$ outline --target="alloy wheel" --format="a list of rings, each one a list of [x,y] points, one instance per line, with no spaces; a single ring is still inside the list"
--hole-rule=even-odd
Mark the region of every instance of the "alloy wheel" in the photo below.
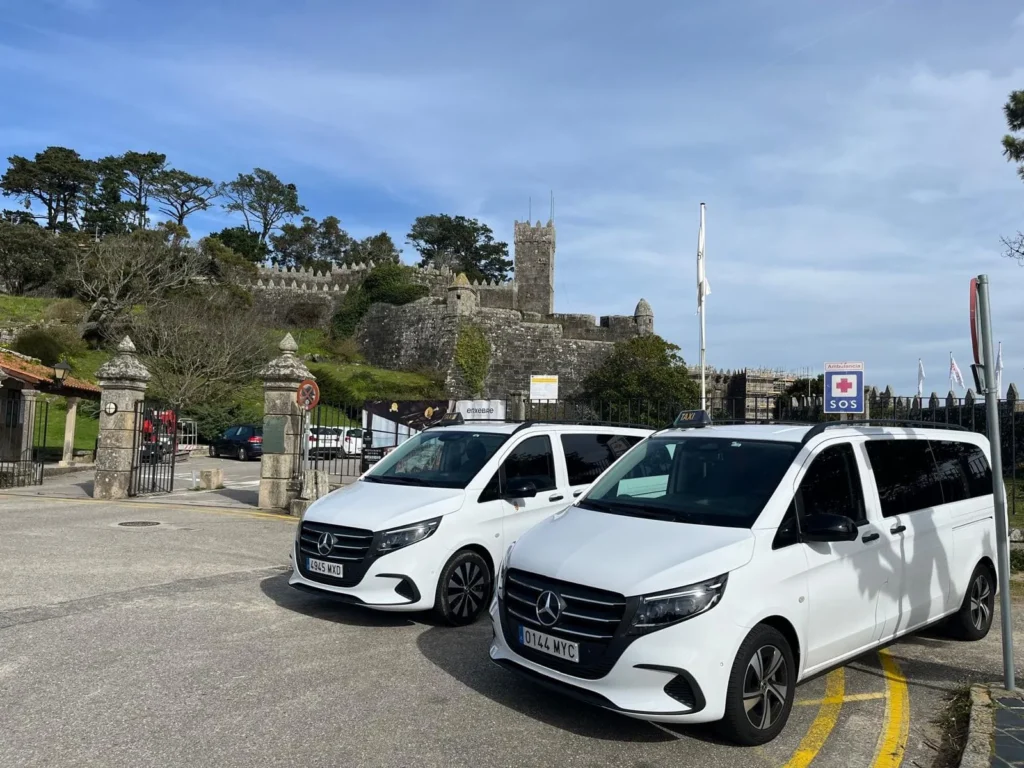
[[[988,579],[984,574],[979,574],[973,582],[970,597],[970,614],[972,623],[977,630],[982,630],[987,624],[990,618],[991,609],[989,604],[992,592]]]
[[[743,690],[743,702],[747,718],[751,725],[760,730],[766,730],[776,723],[785,708],[788,694],[788,672],[784,655],[777,647],[770,645],[760,647],[749,661],[744,677]]]
[[[453,615],[463,618],[468,618],[476,613],[484,602],[486,576],[479,564],[471,560],[467,560],[456,566],[449,579],[447,587],[447,601]]]

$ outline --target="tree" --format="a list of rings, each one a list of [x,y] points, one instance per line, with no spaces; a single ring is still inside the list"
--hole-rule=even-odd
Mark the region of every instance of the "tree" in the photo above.
[[[608,357],[583,380],[581,398],[591,401],[595,408],[605,413],[610,411],[615,419],[628,416],[638,422],[664,425],[666,417],[673,418],[678,410],[696,408],[699,400],[698,385],[691,377],[684,361],[678,354],[679,348],[656,335],[646,335],[617,343]]]
[[[91,189],[96,179],[95,164],[68,148],[51,146],[36,155],[32,160],[16,155],[8,158],[9,167],[0,180],[0,188],[5,196],[12,196],[20,199],[27,210],[34,200],[45,208],[45,214],[39,217],[46,219],[46,227],[51,230],[71,227],[79,221],[79,210],[87,191]]]
[[[345,261],[348,264],[364,264],[372,261],[375,265],[386,263],[400,263],[400,252],[387,232],[382,231],[381,233],[353,242],[349,248]]]
[[[784,397],[789,398],[798,397],[822,397],[824,389],[824,374],[818,374],[816,378],[804,378],[798,379],[788,386],[784,392]]]
[[[133,318],[130,333],[153,376],[154,391],[173,405],[183,409],[199,403],[221,400],[234,388],[251,380],[265,361],[267,352],[264,329],[251,309],[245,309],[215,294],[180,297],[173,302],[148,307]]]
[[[159,210],[180,225],[184,225],[185,219],[194,212],[207,210],[211,203],[217,196],[217,186],[212,180],[175,169],[169,169],[162,172],[154,182],[151,196],[162,204]]]
[[[84,195],[83,208],[82,229],[96,237],[126,234],[133,230],[134,211],[132,204],[122,199],[122,194],[124,183],[124,169],[118,157],[106,157],[94,163],[95,178],[94,183]]]
[[[258,234],[243,227],[234,227],[224,229],[219,232],[212,233],[208,236],[216,239],[236,253],[254,264],[264,264],[269,257],[270,251],[266,244],[260,242]]]
[[[0,220],[0,288],[9,294],[20,295],[48,284],[64,269],[69,257],[68,248],[74,246],[65,239],[43,229],[36,224],[16,224]]]
[[[140,230],[129,235],[113,236],[76,250],[71,269],[72,282],[77,293],[84,300],[91,303],[85,334],[90,340],[99,340],[110,334],[134,306],[156,307],[167,302],[171,294],[194,285],[202,279],[207,271],[208,261],[199,250],[182,242],[171,232]]]
[[[260,168],[255,168],[252,174],[239,174],[236,180],[223,185],[219,189],[219,194],[229,200],[224,206],[227,211],[241,213],[247,230],[258,234],[260,244],[266,244],[270,233],[289,217],[305,213],[307,209],[299,204],[297,191],[294,184],[284,184],[275,174]]]
[[[121,167],[121,190],[127,196],[130,209],[133,214],[133,225],[138,228],[145,228],[148,223],[149,199],[156,183],[166,169],[166,155],[154,152],[141,153],[130,151],[121,156],[107,159]]]
[[[467,217],[439,214],[417,217],[406,239],[421,255],[420,266],[448,267],[457,272],[464,272],[470,280],[506,280],[512,268],[512,262],[508,255],[508,243],[495,241],[492,230],[486,225]]]
[[[1011,133],[1004,136],[1002,142],[1004,155],[1008,161],[1018,164],[1017,171],[1019,176],[1024,180],[1024,136],[1018,137],[1012,134],[1024,132],[1024,90],[1019,90],[1011,93],[1004,110],[1009,129]],[[1001,238],[1007,249],[1005,256],[1016,259],[1024,266],[1024,232],[1018,231],[1015,236]]]
[[[304,216],[299,225],[288,223],[281,226],[279,234],[271,235],[270,239],[273,249],[271,260],[275,265],[297,268],[308,268],[321,271],[328,271],[333,266],[340,266],[345,263],[348,251],[354,240],[341,228],[339,219],[331,215],[318,222],[313,217]]]

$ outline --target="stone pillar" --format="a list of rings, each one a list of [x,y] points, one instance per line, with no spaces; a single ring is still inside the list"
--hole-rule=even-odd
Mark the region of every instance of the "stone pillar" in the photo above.
[[[102,390],[99,420],[99,435],[93,496],[102,499],[122,499],[128,496],[135,440],[137,403],[144,399],[150,374],[135,354],[136,347],[127,335],[117,347],[117,355],[97,370],[97,377]]]
[[[507,416],[511,422],[521,422],[526,420],[526,404],[527,392],[517,390],[510,393],[507,407],[509,411]]]
[[[59,466],[68,466],[72,463],[73,456],[78,406],[79,398],[75,397],[66,397],[66,412],[63,454]]]
[[[22,404],[20,438],[18,449],[19,459],[23,461],[34,461],[33,455],[35,432],[38,391],[24,388],[21,392]]]
[[[261,374],[264,381],[264,404],[263,449],[258,507],[268,509],[287,509],[293,499],[297,498],[301,486],[300,457],[303,412],[297,401],[298,388],[302,381],[314,377],[296,355],[298,346],[289,332],[278,346],[282,354],[262,369]]]

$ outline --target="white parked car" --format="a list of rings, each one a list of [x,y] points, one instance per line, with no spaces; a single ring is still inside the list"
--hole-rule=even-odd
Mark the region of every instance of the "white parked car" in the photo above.
[[[364,430],[360,428],[349,428],[344,430],[344,440],[342,446],[343,453],[347,455],[357,455],[362,453],[363,449]]]
[[[525,532],[504,557],[491,614],[495,635],[490,651],[491,659],[559,692],[626,715],[661,722],[693,723],[718,721],[729,739],[750,746],[774,739],[788,719],[797,683],[901,636],[944,620],[953,636],[978,641],[990,631],[996,588],[996,543],[990,449],[985,436],[955,429],[832,424],[812,426],[755,425],[673,428],[657,432],[613,465],[576,504]]]
[[[494,576],[507,545],[532,526],[571,504],[608,466],[653,430],[527,422],[522,424],[458,424],[430,428],[404,442],[371,467],[361,479],[318,500],[308,508],[298,528],[292,556],[293,568],[290,585],[381,610],[412,611],[434,609],[443,620],[454,625],[473,623],[492,600]]]

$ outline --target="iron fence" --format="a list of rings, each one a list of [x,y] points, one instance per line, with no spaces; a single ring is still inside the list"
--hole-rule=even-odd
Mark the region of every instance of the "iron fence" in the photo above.
[[[43,456],[46,451],[46,440],[49,423],[49,404],[44,401],[23,398],[20,392],[10,390],[0,402],[0,472],[0,488],[22,487],[43,484]]]
[[[175,464],[177,449],[177,415],[174,409],[159,403],[140,401],[136,406],[131,473],[128,492],[132,496],[168,493],[173,491]]]
[[[327,472],[331,483],[338,484],[350,481],[362,473],[362,463],[365,435],[361,425],[361,414],[359,410],[350,406],[321,403],[303,417],[302,428],[297,445],[300,460],[294,463],[299,473],[305,470],[315,470]]]

